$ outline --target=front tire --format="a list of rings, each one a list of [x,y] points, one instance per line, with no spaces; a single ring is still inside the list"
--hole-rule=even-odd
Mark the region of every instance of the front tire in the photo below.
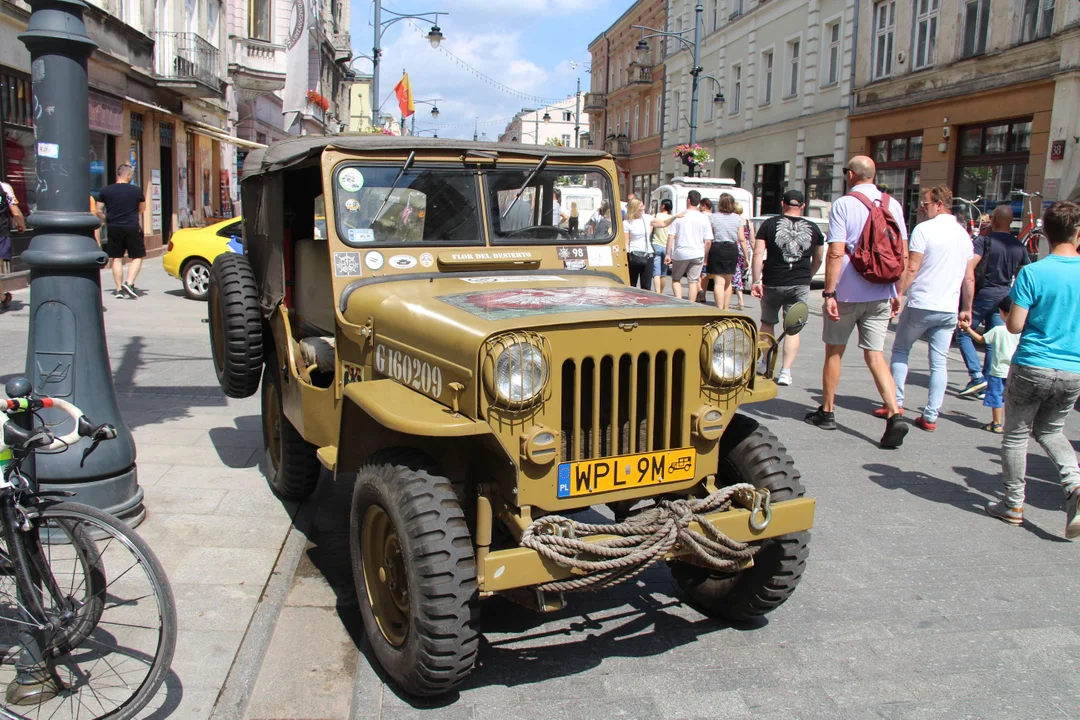
[[[350,522],[350,547],[354,579],[366,635],[381,666],[405,692],[418,697],[445,694],[466,679],[474,666],[478,648],[476,567],[472,541],[465,518],[449,480],[421,468],[412,454],[391,452],[379,454],[357,472]]]
[[[246,257],[232,253],[225,253],[218,257],[212,265],[208,297],[208,313],[210,340],[215,372],[220,385],[227,396],[234,398],[251,397],[258,389],[263,364],[264,342],[258,287],[253,270]]]
[[[285,500],[300,501],[308,497],[317,487],[322,467],[317,455],[317,447],[306,440],[284,414],[280,385],[280,377],[275,358],[272,354],[266,363],[263,375],[261,398],[261,410],[264,444],[267,450],[267,471],[271,487],[275,494]]]
[[[808,556],[809,532],[804,531],[767,539],[756,543],[759,547],[752,567],[737,573],[718,573],[678,560],[671,563],[674,579],[693,603],[708,612],[735,623],[745,623],[766,614],[783,604],[795,590],[805,569]],[[792,459],[779,439],[764,426],[748,416],[736,414],[721,440],[717,487],[723,487],[739,483],[749,483],[759,488],[769,488],[773,503],[804,496],[805,491]]]

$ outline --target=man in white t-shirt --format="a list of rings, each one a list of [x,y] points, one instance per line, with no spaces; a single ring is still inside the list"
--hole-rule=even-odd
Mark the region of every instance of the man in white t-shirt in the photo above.
[[[928,219],[915,227],[909,241],[909,260],[901,283],[901,294],[907,293],[907,304],[899,319],[891,357],[891,370],[895,382],[897,404],[902,413],[910,350],[918,339],[925,338],[928,344],[930,372],[928,401],[914,424],[925,431],[934,431],[947,384],[947,359],[952,337],[958,322],[958,308],[969,308],[964,315],[970,323],[970,310],[974,289],[974,273],[968,266],[973,254],[972,240],[965,229],[951,213],[953,198],[951,191],[943,186],[937,186],[923,192],[921,210]],[[874,413],[882,416],[889,411],[881,409]]]
[[[681,299],[683,295],[682,280],[686,279],[688,286],[688,292],[693,293],[699,288],[707,241],[711,243],[713,239],[713,231],[711,223],[699,209],[701,198],[699,191],[691,190],[688,194],[686,205],[687,211],[684,216],[676,220],[668,231],[666,263],[672,266],[672,283],[675,296]],[[692,302],[696,297],[688,297]]]

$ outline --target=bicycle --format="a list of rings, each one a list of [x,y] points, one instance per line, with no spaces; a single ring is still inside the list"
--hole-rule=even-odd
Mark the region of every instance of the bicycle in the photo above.
[[[175,648],[177,624],[175,604],[165,572],[147,543],[119,520],[101,510],[63,499],[75,493],[63,491],[38,492],[22,471],[22,464],[36,453],[64,452],[85,437],[91,441],[82,454],[83,461],[104,441],[118,436],[111,425],[93,425],[77,407],[59,398],[32,397],[30,382],[20,377],[6,383],[7,399],[0,399],[0,541],[0,718],[84,718],[128,720],[145,708],[165,682]],[[58,437],[38,414],[47,407],[63,411],[75,422],[73,431]],[[10,419],[18,416],[29,419],[23,427]]]
[[[1018,238],[1027,248],[1030,262],[1034,262],[1049,254],[1049,243],[1043,232],[1041,217],[1036,218],[1034,211],[1035,198],[1043,198],[1040,192],[1028,193],[1021,189],[1015,189],[1012,194],[1022,196],[1023,203],[1027,205],[1027,221],[1021,230]]]
[[[974,239],[983,231],[982,214],[982,210],[978,204],[982,199],[981,195],[974,200],[968,200],[962,197],[954,196],[954,201],[962,204],[968,206],[968,217],[966,227],[970,236]]]

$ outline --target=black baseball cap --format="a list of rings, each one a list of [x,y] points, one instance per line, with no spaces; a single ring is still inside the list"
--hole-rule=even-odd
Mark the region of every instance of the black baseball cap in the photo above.
[[[792,189],[784,193],[782,201],[785,206],[800,206],[804,205],[805,201],[803,193],[797,190]]]

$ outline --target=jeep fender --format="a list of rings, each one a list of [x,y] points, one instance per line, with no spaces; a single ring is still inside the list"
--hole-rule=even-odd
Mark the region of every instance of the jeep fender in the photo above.
[[[516,469],[487,423],[473,420],[389,379],[381,379],[351,383],[344,388],[336,467],[337,471],[350,474],[372,455],[384,449],[409,447],[428,455],[453,482],[464,482],[486,474],[491,480],[516,481]]]

